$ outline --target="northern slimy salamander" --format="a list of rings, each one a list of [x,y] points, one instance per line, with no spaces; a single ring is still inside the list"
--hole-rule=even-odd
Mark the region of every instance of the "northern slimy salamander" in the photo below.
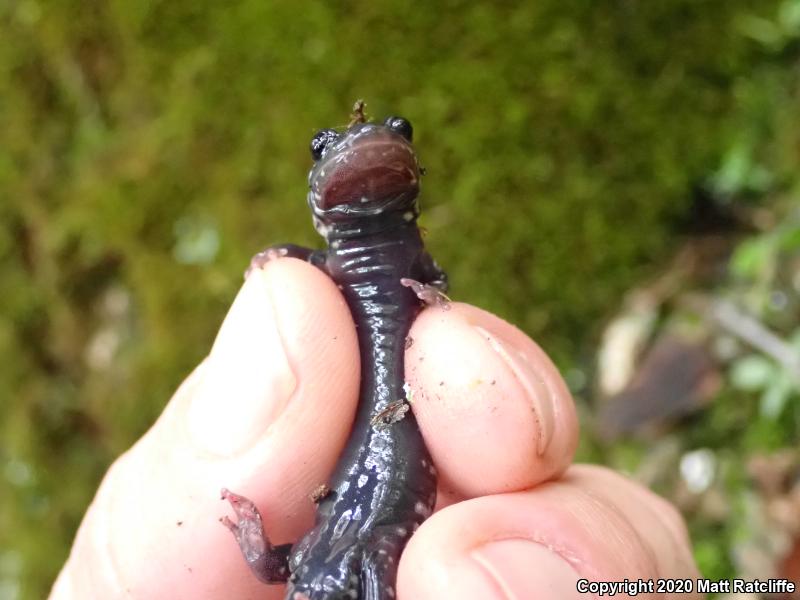
[[[288,582],[285,600],[393,599],[399,557],[410,536],[432,512],[436,498],[436,472],[404,392],[404,353],[408,331],[423,303],[443,302],[447,277],[425,250],[417,223],[420,168],[412,142],[412,125],[401,117],[389,117],[381,123],[366,122],[361,102],[357,103],[350,126],[343,131],[324,129],[310,141],[314,165],[310,172],[308,200],[317,231],[327,240],[327,251],[316,251],[292,245],[273,246],[255,256],[250,268],[262,266],[266,261],[286,256],[304,259],[326,272],[341,289],[357,326],[362,375],[358,408],[350,437],[327,486],[319,496],[315,526],[295,544],[272,545],[264,534],[259,513],[252,501],[223,489],[239,520],[222,519],[234,534],[249,565],[259,578],[268,583]]]

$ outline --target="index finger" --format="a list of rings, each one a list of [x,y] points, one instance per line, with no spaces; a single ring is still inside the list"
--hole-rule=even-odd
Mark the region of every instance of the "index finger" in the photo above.
[[[439,473],[440,505],[471,497],[528,489],[543,481],[557,477],[570,465],[578,442],[578,423],[572,398],[558,370],[538,345],[516,327],[485,311],[462,303],[451,303],[448,309],[430,308],[420,314],[410,332],[411,343],[406,353],[406,378],[411,388],[414,412]]]

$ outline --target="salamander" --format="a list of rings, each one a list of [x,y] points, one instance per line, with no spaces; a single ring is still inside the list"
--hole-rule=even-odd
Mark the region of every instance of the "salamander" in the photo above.
[[[351,433],[330,480],[315,497],[318,506],[314,527],[295,544],[273,545],[265,535],[257,508],[250,500],[224,489],[222,495],[230,502],[239,521],[222,520],[236,538],[251,569],[264,583],[287,583],[286,600],[393,599],[399,557],[410,536],[432,512],[436,499],[436,471],[408,403],[404,383],[404,356],[409,328],[424,303],[446,303],[447,276],[425,249],[418,224],[421,168],[412,142],[413,130],[409,120],[392,115],[380,123],[366,121],[362,103],[356,103],[351,124],[343,130],[325,129],[315,134],[310,144],[314,165],[310,171],[308,201],[316,230],[326,239],[327,250],[313,250],[289,244],[271,247],[253,257],[251,269],[283,256],[304,259],[326,272],[342,291],[356,325],[361,364],[361,378],[358,405]]]

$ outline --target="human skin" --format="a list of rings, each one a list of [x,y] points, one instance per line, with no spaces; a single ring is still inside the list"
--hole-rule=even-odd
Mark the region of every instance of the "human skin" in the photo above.
[[[359,359],[355,330],[348,308],[333,282],[318,269],[297,259],[274,260],[250,274],[225,320],[208,357],[180,387],[151,430],[111,466],[83,520],[70,555],[51,592],[51,600],[114,598],[222,600],[283,597],[283,586],[266,586],[253,578],[228,531],[216,521],[230,512],[217,493],[222,486],[239,491],[260,506],[265,527],[276,544],[294,541],[312,524],[314,507],[307,495],[328,477],[347,438],[358,395]],[[449,309],[425,308],[410,331],[413,342],[406,352],[406,377],[412,390],[412,406],[439,473],[438,509],[411,538],[398,568],[399,600],[446,598],[475,599],[586,598],[574,587],[580,577],[594,581],[697,577],[685,528],[675,508],[646,489],[603,467],[570,465],[579,434],[571,396],[554,366],[533,342],[513,326],[477,308],[454,302]]]

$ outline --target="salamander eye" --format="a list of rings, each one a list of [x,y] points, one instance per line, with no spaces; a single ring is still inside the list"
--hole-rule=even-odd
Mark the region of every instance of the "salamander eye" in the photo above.
[[[310,151],[313,159],[317,161],[321,158],[326,148],[338,139],[339,135],[334,129],[324,129],[316,133],[313,137],[310,143]]]
[[[413,130],[411,123],[407,120],[401,117],[395,116],[385,118],[384,125],[395,131],[404,137],[407,141],[412,142]]]

